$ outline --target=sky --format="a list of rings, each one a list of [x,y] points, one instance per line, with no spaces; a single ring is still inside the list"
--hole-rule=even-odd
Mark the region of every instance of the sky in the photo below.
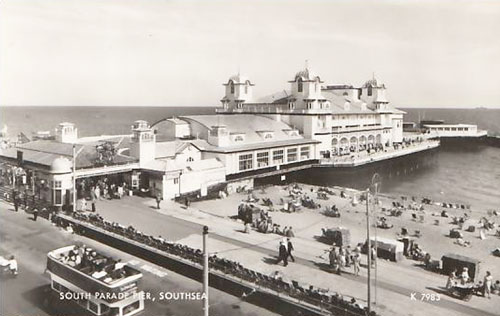
[[[224,93],[223,84],[230,76],[239,72],[249,77],[254,85],[254,96],[264,96],[289,88],[295,73],[304,68],[305,63],[327,83],[360,86],[374,74],[378,80],[385,83],[389,100],[396,107],[500,107],[500,1],[355,0],[345,1],[299,0],[233,1],[93,0],[1,0],[0,5],[0,105],[187,106],[218,106]]]

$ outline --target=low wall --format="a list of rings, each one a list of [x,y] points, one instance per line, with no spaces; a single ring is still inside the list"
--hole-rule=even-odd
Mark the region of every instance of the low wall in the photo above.
[[[342,315],[349,316],[353,314],[346,310],[339,309],[338,313],[333,314],[330,312],[280,293],[257,285],[244,280],[240,280],[218,271],[211,270],[209,276],[209,286],[238,297],[242,297],[244,293],[255,292],[245,298],[245,301],[267,309],[280,314],[290,316],[309,316]],[[76,233],[95,240],[140,258],[197,281],[201,282],[203,270],[202,266],[182,258],[164,252],[157,249],[104,230],[84,222],[79,221],[70,217],[62,215],[60,218],[68,223],[72,223]]]

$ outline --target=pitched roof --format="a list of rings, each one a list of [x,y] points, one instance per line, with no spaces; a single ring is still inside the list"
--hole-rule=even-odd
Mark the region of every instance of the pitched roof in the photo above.
[[[195,121],[204,126],[209,130],[214,126],[225,126],[228,133],[232,133],[245,134],[244,140],[240,143],[243,145],[254,144],[258,144],[281,141],[289,141],[299,139],[303,139],[301,135],[291,136],[284,131],[292,129],[289,125],[283,122],[274,120],[264,116],[252,114],[239,114],[237,115],[205,115],[183,116],[183,118],[189,121]],[[269,131],[273,133],[273,138],[265,141],[261,132],[263,131]]]
[[[54,160],[60,157],[65,157],[72,160],[73,154],[73,144],[57,142],[52,140],[37,140],[32,142],[21,144],[15,148],[10,148],[1,152],[0,155],[12,159],[16,158],[18,150],[23,152],[23,160],[29,162],[49,167]],[[77,153],[76,164],[77,169],[84,168],[95,167],[95,162],[97,158],[97,152],[95,146],[103,141],[98,142],[91,142],[83,144],[75,144],[75,148]],[[138,159],[121,154],[117,154],[114,158],[113,165],[134,162]],[[124,148],[125,144],[122,142],[118,148]]]

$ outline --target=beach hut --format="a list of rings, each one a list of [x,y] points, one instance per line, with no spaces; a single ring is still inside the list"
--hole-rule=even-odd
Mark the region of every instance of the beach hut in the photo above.
[[[340,227],[336,227],[332,228],[327,228],[329,229],[324,228],[322,229],[323,235],[323,237],[327,243],[338,246],[345,246],[350,245],[351,240],[350,235],[350,231],[347,229]]]
[[[400,261],[404,258],[403,252],[404,250],[404,246],[403,242],[397,240],[380,237],[370,237],[371,245],[377,245],[377,257],[390,260],[395,262]],[[363,252],[366,253],[367,247],[368,242],[366,241],[363,247]]]
[[[446,254],[441,257],[442,263],[442,273],[448,275],[456,269],[458,274],[462,271],[464,267],[467,267],[469,272],[469,276],[476,281],[479,274],[480,261],[476,259],[456,254]]]

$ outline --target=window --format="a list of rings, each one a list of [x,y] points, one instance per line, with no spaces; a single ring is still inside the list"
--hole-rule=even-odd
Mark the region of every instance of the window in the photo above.
[[[261,152],[257,153],[257,165],[260,169],[260,167],[265,167],[269,165],[269,152],[265,151],[267,152]]]
[[[230,93],[233,94],[234,94],[235,90],[233,81],[230,81]]]
[[[88,309],[92,312],[96,314],[98,313],[98,305],[91,301],[89,301]]]
[[[304,146],[306,147],[301,147],[300,154],[300,159],[303,160],[309,159],[310,149],[310,147],[308,146]]]
[[[245,94],[248,94],[248,89],[249,85],[248,81],[245,86]]]
[[[243,171],[248,170],[253,168],[253,154],[244,154],[239,156],[239,171]]]
[[[234,137],[234,142],[240,142],[244,140],[243,136],[239,135]]]
[[[318,92],[318,85],[319,87],[318,83],[315,83],[315,92]]]
[[[290,110],[296,109],[295,108],[295,102],[289,102],[288,105]]]
[[[368,96],[372,96],[372,87],[370,84],[368,87],[368,93],[367,91]]]
[[[52,287],[55,291],[60,292],[62,291],[62,285],[57,282],[53,280],[52,283]]]
[[[130,304],[123,308],[123,315],[126,315],[139,308],[140,306],[140,302],[138,301],[135,302]]]
[[[267,133],[264,138],[267,139],[272,139],[273,138],[273,134],[271,133]]]
[[[303,83],[301,78],[299,78],[298,81],[298,89],[297,87],[298,92],[303,92]]]
[[[79,295],[77,301],[77,303],[81,306],[85,308],[87,308],[87,304],[88,300],[86,298],[85,299],[83,295]]]
[[[174,178],[173,180],[174,184],[178,184],[179,182],[179,178]]]
[[[188,162],[192,162],[195,160],[191,157],[188,157],[186,161]]]
[[[287,161],[290,162],[297,161],[297,148],[289,148],[287,151]]]
[[[54,181],[54,188],[61,188],[61,181]]]
[[[274,150],[273,153],[273,164],[280,164],[284,162],[284,150]]]

